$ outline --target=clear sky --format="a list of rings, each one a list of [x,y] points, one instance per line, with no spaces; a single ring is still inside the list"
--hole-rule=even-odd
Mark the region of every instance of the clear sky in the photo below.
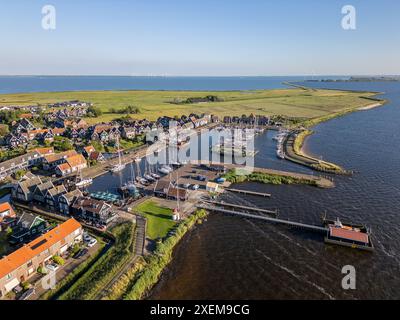
[[[400,74],[400,1],[396,0],[228,0],[64,0],[0,0],[0,75],[28,74],[53,75],[203,75],[217,76],[246,75],[305,75]],[[352,4],[357,10],[357,30],[342,30],[342,6]],[[42,7],[47,4],[55,5],[56,11],[56,30],[47,31],[42,28]]]

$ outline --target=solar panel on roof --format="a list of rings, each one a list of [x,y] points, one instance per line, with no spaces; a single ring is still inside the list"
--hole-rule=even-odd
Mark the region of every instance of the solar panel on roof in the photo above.
[[[42,245],[46,243],[47,241],[48,240],[44,239],[42,240],[36,244],[31,247],[32,250],[34,250],[38,248]]]

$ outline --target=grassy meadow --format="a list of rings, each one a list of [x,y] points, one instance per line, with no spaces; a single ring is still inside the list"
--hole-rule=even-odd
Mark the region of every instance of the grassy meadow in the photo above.
[[[172,220],[173,212],[171,209],[159,206],[158,204],[151,200],[147,200],[139,205],[135,208],[136,211],[146,217],[147,223],[146,236],[151,239],[155,240],[159,238],[164,238],[173,227],[175,226],[176,222]]]
[[[186,114],[193,112],[215,114],[219,116],[230,115],[240,116],[244,113],[248,114],[252,113],[264,115],[281,115],[291,117],[311,119],[326,116],[330,114],[367,106],[373,102],[365,97],[372,97],[376,93],[364,92],[355,92],[332,90],[314,90],[303,88],[293,88],[289,89],[215,92],[187,91],[87,91],[5,94],[0,95],[0,105],[26,105],[45,104],[69,100],[89,101],[102,110],[103,114],[100,118],[88,118],[88,123],[98,123],[102,121],[108,121],[122,116],[121,114],[111,113],[111,109],[118,110],[123,109],[130,105],[140,107],[140,113],[131,116],[135,118],[146,118],[150,120],[155,120],[162,115],[172,116]],[[216,95],[225,101],[178,105],[171,103],[175,99],[185,99],[193,97],[204,97],[208,95]]]

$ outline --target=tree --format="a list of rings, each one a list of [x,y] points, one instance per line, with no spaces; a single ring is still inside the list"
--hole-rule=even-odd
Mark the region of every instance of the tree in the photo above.
[[[8,125],[2,124],[0,124],[0,137],[4,137],[5,136],[9,133],[9,129]]]
[[[90,117],[98,117],[102,115],[102,111],[98,108],[93,106],[90,106],[87,111],[87,115]]]

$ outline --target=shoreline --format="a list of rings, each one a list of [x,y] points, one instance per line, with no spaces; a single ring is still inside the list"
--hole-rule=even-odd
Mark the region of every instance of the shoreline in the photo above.
[[[372,98],[368,97],[367,99],[375,102],[364,107],[354,108],[335,113],[317,118],[306,120],[301,128],[292,131],[288,136],[283,143],[283,146],[285,150],[285,159],[310,168],[317,171],[328,173],[343,175],[348,175],[354,173],[346,170],[339,165],[328,161],[324,161],[312,156],[305,151],[303,147],[307,142],[308,138],[314,133],[313,127],[324,122],[358,111],[365,111],[384,106],[389,101],[386,99]]]
[[[157,245],[157,247],[152,254],[144,257],[145,261],[142,268],[140,268],[134,273],[130,275],[131,279],[123,279],[128,282],[126,290],[122,293],[121,293],[119,298],[123,300],[141,300],[146,299],[150,296],[153,289],[159,282],[167,266],[172,262],[174,249],[180,242],[197,224],[202,222],[209,214],[206,210],[197,210],[192,214],[180,222],[176,227],[173,234]]]

